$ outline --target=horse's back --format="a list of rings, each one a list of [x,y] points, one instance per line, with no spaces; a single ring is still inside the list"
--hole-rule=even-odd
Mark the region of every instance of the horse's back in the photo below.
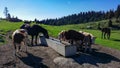
[[[67,35],[68,37],[68,38],[76,40],[81,40],[85,37],[84,36],[83,34],[78,32],[74,30],[68,30],[67,33],[66,37]]]
[[[111,29],[109,28],[104,28],[103,27],[102,32],[109,33],[111,32]]]
[[[33,25],[31,28],[32,32],[32,34],[37,35],[40,33],[47,34],[48,34],[47,30],[41,26],[37,25]]]

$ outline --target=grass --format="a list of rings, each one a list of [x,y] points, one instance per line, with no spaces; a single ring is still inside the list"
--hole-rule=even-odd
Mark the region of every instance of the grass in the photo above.
[[[5,41],[4,37],[0,35],[0,41],[1,43],[0,44],[4,44],[5,42]]]
[[[20,22],[16,22],[18,23],[13,22],[9,22],[4,20],[1,20],[0,23],[0,44],[2,44],[6,43],[4,35],[6,35],[6,33],[10,31],[15,31],[13,30],[20,28],[18,27],[24,23]]]
[[[91,33],[95,36],[97,37],[95,43],[98,44],[108,47],[113,48],[119,50],[120,50],[120,30],[112,30],[111,35],[111,36],[110,40],[106,39],[101,39],[101,31],[97,30],[85,29],[79,29],[81,28],[80,25],[80,24],[76,25],[71,25],[59,26],[55,26],[41,25],[41,26],[45,27],[48,31],[50,36],[57,38],[58,33],[62,30],[67,30],[71,29],[79,31],[80,30],[85,31]],[[83,25],[83,24],[82,23],[82,25]]]
[[[6,32],[17,29],[18,27],[19,29],[19,26],[23,23],[17,22],[18,23],[12,22],[11,23],[7,21],[2,20],[4,21],[0,21],[0,34],[6,34]]]
[[[90,25],[94,26],[99,22],[93,22],[92,24],[92,22],[88,24],[87,23],[85,24],[75,24],[71,25],[57,26],[52,26],[40,24],[42,26],[47,29],[50,36],[57,38],[58,34],[61,30],[67,30],[71,29],[79,31],[80,30],[85,31],[91,33],[95,36],[97,37],[96,42],[95,40],[96,44],[98,44],[108,47],[113,48],[119,50],[120,50],[120,30],[112,30],[111,37],[111,39],[109,40],[105,39],[101,39],[101,32],[98,30],[84,29],[82,29]],[[4,21],[0,21],[0,34],[4,35],[5,34],[9,31],[12,31],[19,28],[23,23],[24,22],[20,22],[16,23]],[[1,36],[0,39],[4,40],[3,36],[2,38]]]

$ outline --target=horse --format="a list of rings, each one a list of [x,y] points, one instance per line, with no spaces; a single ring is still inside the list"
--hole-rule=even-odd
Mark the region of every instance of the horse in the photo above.
[[[81,33],[85,35],[90,35],[91,37],[91,43],[94,44],[95,44],[95,39],[98,37],[93,36],[93,34],[86,32],[82,31],[78,31]]]
[[[81,48],[83,49],[84,46],[85,48],[84,52],[85,51],[86,52],[88,48],[90,52],[91,50],[91,42],[92,44],[91,36],[86,34],[84,34],[74,30],[72,30],[64,31],[66,30],[62,31],[58,34],[58,37],[61,43],[62,39],[64,41],[71,42],[69,43],[77,45],[78,51],[80,47]]]
[[[73,41],[83,40],[84,36],[83,34],[78,32],[74,30],[69,30],[67,31],[63,30],[65,31],[61,31],[58,35],[59,40],[62,41],[62,40],[65,41],[70,42],[72,44],[75,42]]]
[[[22,48],[21,48],[23,44],[26,48],[25,47],[26,50],[25,51],[27,52],[27,46],[26,46],[29,42],[28,35],[25,29],[18,29],[14,31],[12,35],[12,41],[14,46],[15,52],[15,54],[16,56],[16,52],[22,51]]]
[[[44,33],[42,34],[46,37],[44,38],[49,38],[48,31],[44,28],[36,24],[32,26],[29,25],[31,24],[26,23],[24,24],[19,28],[26,29],[28,33],[28,36],[29,34],[32,38],[31,43],[32,46],[33,44],[33,40],[35,35],[35,43],[37,46],[37,38],[39,34],[40,33]]]
[[[111,29],[109,28],[101,28],[102,36],[100,37],[106,39],[106,35],[107,35],[107,39],[110,39],[111,31]]]

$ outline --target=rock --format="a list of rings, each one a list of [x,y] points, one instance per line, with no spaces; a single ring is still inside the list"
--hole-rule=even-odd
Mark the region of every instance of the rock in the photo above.
[[[77,64],[74,60],[70,58],[58,57],[54,59],[53,62],[59,66],[70,67],[71,66],[75,66],[73,65]]]

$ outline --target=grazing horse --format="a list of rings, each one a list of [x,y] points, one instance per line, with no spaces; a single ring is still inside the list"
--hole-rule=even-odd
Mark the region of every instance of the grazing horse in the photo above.
[[[29,26],[31,25],[29,24],[24,24],[20,27],[23,29],[26,29],[28,33],[28,36],[29,34],[32,38],[31,43],[32,46],[33,44],[33,40],[35,35],[35,43],[37,46],[37,38],[39,34],[39,33],[43,33],[43,34],[46,38],[50,38],[49,37],[48,33],[46,29],[38,25]]]
[[[67,31],[61,31],[58,36],[59,40],[61,41],[61,40],[70,42],[72,45],[74,42],[75,41],[81,40],[81,42],[84,38],[84,35],[83,34],[78,32],[74,30],[69,30]]]
[[[110,39],[111,29],[109,28],[101,28],[102,34],[101,38],[102,38],[106,39],[106,35],[107,35],[107,39]]]
[[[88,34],[89,35],[85,34],[84,34],[74,30],[69,30],[67,31],[61,31],[58,36],[59,40],[62,41],[62,40],[65,41],[70,42],[72,44],[76,44],[77,46],[78,51],[80,47],[81,48],[83,49],[84,46],[85,50],[84,51],[86,52],[88,48],[90,52],[91,50],[91,42],[92,44],[91,36]]]

